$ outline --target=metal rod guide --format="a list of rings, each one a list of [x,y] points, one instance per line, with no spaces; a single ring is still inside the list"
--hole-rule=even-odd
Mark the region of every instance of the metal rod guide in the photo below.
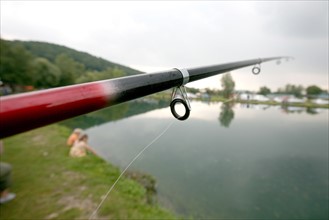
[[[177,70],[182,74],[183,78],[182,84],[180,86],[176,87],[173,89],[172,98],[170,105],[171,111],[174,117],[178,119],[179,120],[185,120],[189,117],[191,109],[190,100],[189,102],[185,85],[189,82],[189,74],[187,70],[185,69],[180,69],[174,68]],[[185,113],[183,114],[178,113],[177,110],[179,110],[180,106],[183,106],[185,110]]]
[[[252,68],[252,72],[254,75],[258,75],[261,71],[261,66],[262,60],[263,59],[259,58],[259,63],[258,63]]]

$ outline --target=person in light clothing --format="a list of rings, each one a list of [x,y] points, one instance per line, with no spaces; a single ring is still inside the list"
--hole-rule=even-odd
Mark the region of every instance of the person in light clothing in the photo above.
[[[86,156],[88,151],[92,153],[97,156],[98,156],[96,152],[89,146],[87,142],[88,142],[88,135],[86,134],[81,134],[77,141],[73,144],[73,146],[70,150],[70,156],[73,157],[82,157]]]
[[[77,129],[74,129],[73,133],[71,134],[67,140],[67,146],[72,147],[75,142],[76,141],[77,141],[80,135],[81,133],[82,135],[83,130],[79,128],[75,128]]]

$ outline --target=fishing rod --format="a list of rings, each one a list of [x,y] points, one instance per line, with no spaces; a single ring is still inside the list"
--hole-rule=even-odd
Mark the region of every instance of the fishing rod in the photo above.
[[[175,118],[182,120],[188,119],[191,108],[184,85],[188,83],[219,74],[225,73],[237,69],[254,65],[252,69],[253,74],[259,74],[261,70],[260,65],[263,62],[285,59],[289,60],[290,57],[272,57],[270,58],[261,58],[216,65],[211,66],[183,69],[174,69],[158,72],[145,74],[141,74],[113,79],[99,81],[56,88],[13,95],[0,97],[0,138],[4,138],[39,127],[84,114],[148,95],[174,88],[170,105],[171,111]],[[185,113],[182,115],[177,113],[176,108],[181,103],[185,109]]]

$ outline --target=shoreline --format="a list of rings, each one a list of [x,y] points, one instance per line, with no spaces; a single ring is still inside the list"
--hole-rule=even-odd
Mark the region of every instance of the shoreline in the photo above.
[[[9,203],[0,206],[0,219],[88,219],[95,209],[109,188],[121,173],[120,169],[112,164],[89,154],[86,158],[70,158],[68,154],[69,150],[65,143],[71,131],[69,128],[58,124],[54,124],[7,138],[3,140],[5,149],[0,161],[10,163],[13,167],[12,177],[13,181],[11,191],[17,194],[17,198]],[[96,218],[113,219],[142,219],[151,218],[174,219],[178,218],[174,213],[159,206],[156,199],[155,178],[147,174],[129,171],[123,176],[97,213]]]
[[[303,103],[292,103],[294,102],[281,103],[273,101],[265,101],[249,100],[245,100],[233,99],[232,102],[237,103],[248,104],[252,104],[259,105],[257,104],[264,105],[274,106],[291,107],[296,107],[315,108],[329,108],[329,104],[318,104],[308,101],[307,101]],[[212,96],[209,100],[212,102],[227,102],[231,99],[226,99],[222,97]],[[197,99],[195,100],[208,101],[205,99]]]
[[[303,103],[297,103],[291,102],[283,103],[272,101],[266,101],[248,100],[234,99],[230,101],[235,103],[252,104],[263,104],[265,105],[289,107],[289,106],[294,107],[316,108],[323,108],[327,109],[329,108],[329,104],[318,104],[314,103],[309,100]],[[210,95],[209,98],[190,98],[190,101],[196,100],[195,101],[216,102],[229,102],[230,100],[218,95]],[[156,100],[168,100],[168,104],[170,102],[171,98],[171,93],[167,92],[159,92],[161,93],[153,94],[146,97]]]

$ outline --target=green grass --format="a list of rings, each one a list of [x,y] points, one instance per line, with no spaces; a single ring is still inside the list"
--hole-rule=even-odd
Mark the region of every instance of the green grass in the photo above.
[[[0,219],[88,219],[99,203],[109,188],[120,174],[120,170],[116,167],[94,156],[90,155],[84,158],[70,158],[68,155],[69,150],[65,143],[66,139],[70,133],[69,128],[55,124],[18,135],[4,140],[5,151],[1,157],[1,161],[9,163],[13,166],[13,183],[11,191],[17,194],[16,199],[6,204],[0,205]],[[157,205],[151,205],[147,203],[147,193],[145,188],[135,181],[127,178],[122,178],[111,193],[102,206],[97,214],[97,218],[108,219],[176,219],[177,217],[168,211],[161,208]]]

